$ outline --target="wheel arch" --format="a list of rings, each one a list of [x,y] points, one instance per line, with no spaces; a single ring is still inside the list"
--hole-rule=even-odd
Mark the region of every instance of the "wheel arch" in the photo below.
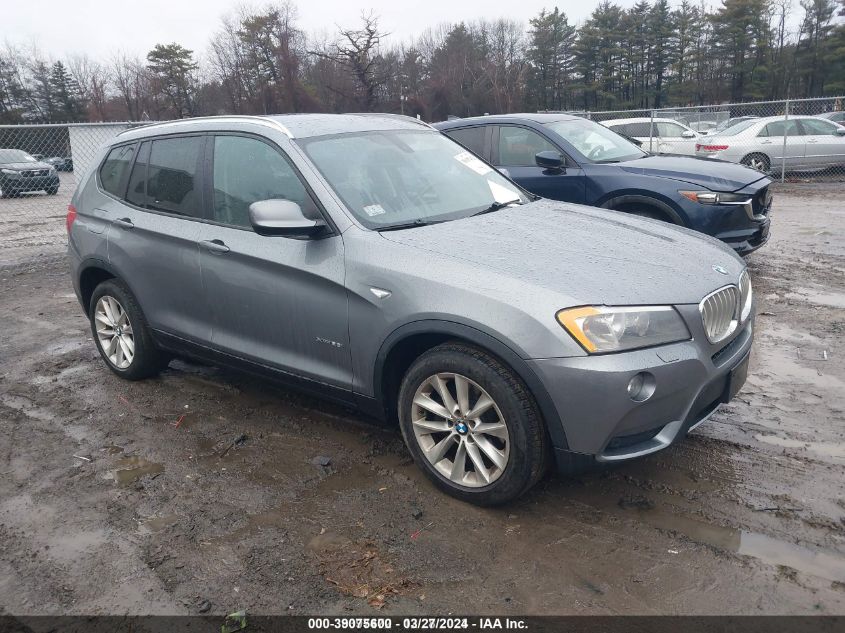
[[[552,399],[542,382],[526,361],[509,346],[494,336],[469,325],[445,320],[420,320],[403,325],[392,332],[384,341],[376,357],[373,380],[374,396],[382,410],[385,420],[396,420],[398,391],[403,377],[413,361],[426,351],[446,341],[462,342],[479,348],[491,355],[515,373],[524,383],[534,398],[553,444],[557,448],[568,448],[563,426]]]
[[[651,195],[636,193],[623,193],[621,194],[613,194],[598,204],[603,208],[624,211],[621,207],[634,204],[653,209],[659,213],[666,216],[667,220],[679,226],[687,226],[687,224],[675,208],[668,202],[660,199]]]

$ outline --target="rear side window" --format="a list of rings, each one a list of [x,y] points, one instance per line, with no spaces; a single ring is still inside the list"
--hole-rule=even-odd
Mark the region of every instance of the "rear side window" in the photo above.
[[[447,130],[446,134],[451,138],[470,150],[479,156],[484,157],[484,140],[486,129],[483,125],[461,129]]]
[[[197,178],[199,158],[202,152],[204,137],[181,137],[177,138],[154,140],[152,144],[147,172],[147,208],[154,210],[194,217],[202,216]]]
[[[774,122],[767,124],[758,136],[783,137],[786,129],[786,136],[800,136],[802,135],[795,120],[790,120],[785,122],[781,121]]]
[[[272,199],[283,199],[298,203],[308,218],[320,218],[319,210],[291,165],[277,149],[262,141],[250,137],[221,135],[214,138],[213,193],[214,199],[213,220],[229,225],[250,228],[249,207],[253,202]]]
[[[631,137],[649,137],[650,135],[648,122],[637,122],[624,125],[623,133]]]
[[[123,198],[123,196],[127,173],[134,153],[135,145],[123,145],[110,150],[100,169],[100,182],[103,190],[115,196]]]
[[[147,172],[151,143],[148,141],[142,144],[138,153],[130,178],[126,196],[127,201],[135,205],[143,207],[146,203],[146,194]]]

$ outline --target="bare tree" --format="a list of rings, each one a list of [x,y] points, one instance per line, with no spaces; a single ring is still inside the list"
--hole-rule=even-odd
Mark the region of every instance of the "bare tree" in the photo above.
[[[101,121],[106,120],[107,116],[106,109],[110,79],[109,74],[109,69],[100,63],[83,54],[71,56],[68,60],[68,67],[78,83],[81,98],[89,104],[89,119]]]

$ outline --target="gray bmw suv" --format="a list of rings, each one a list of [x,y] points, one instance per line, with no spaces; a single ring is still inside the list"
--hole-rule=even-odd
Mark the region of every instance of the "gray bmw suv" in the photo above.
[[[218,117],[152,125],[121,133],[102,152],[95,168],[83,179],[68,210],[69,253],[74,286],[105,364],[116,374],[132,381],[157,374],[174,355],[193,356],[269,377],[397,422],[415,462],[439,488],[461,499],[487,506],[520,496],[541,478],[552,460],[563,473],[653,453],[677,441],[737,392],[745,380],[752,340],[753,304],[750,280],[743,261],[720,242],[682,228],[601,209],[543,200],[532,196],[447,137],[417,120],[389,115],[292,115],[269,117]]]

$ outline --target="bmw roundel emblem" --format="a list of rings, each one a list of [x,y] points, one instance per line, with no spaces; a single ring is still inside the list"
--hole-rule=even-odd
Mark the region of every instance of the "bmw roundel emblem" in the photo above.
[[[727,270],[723,267],[718,265],[711,266],[714,271],[723,275],[727,275],[729,274]]]

